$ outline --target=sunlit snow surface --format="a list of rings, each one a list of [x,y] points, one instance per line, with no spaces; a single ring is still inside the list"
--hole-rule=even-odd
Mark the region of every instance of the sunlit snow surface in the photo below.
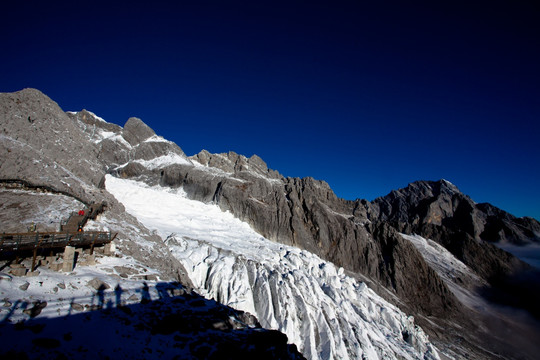
[[[394,358],[417,359],[438,359],[437,351],[420,328],[415,326],[412,317],[408,317],[394,306],[383,300],[363,284],[348,276],[333,265],[308,252],[269,241],[229,213],[223,212],[216,206],[187,199],[182,190],[148,186],[142,183],[113,177],[108,175],[106,179],[106,188],[125,206],[127,211],[138,218],[146,227],[157,231],[168,244],[172,252],[184,265],[191,279],[200,292],[230,306],[256,315],[263,327],[278,329],[288,335],[290,343],[295,343],[306,357],[313,359],[383,359]]]

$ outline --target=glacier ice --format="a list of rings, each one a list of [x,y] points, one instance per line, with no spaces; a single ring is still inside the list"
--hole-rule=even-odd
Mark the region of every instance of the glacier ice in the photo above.
[[[169,247],[174,256],[182,262],[197,290],[206,296],[233,307],[256,315],[263,327],[277,329],[285,333],[306,357],[312,359],[385,359],[392,358],[415,359],[439,359],[437,349],[430,343],[426,334],[414,323],[414,319],[377,295],[363,283],[346,274],[343,270],[309,252],[269,241],[229,213],[221,211],[217,206],[188,199],[181,189],[152,187],[137,181],[115,178],[108,174],[105,187],[125,206],[127,211],[136,217],[149,229],[157,231]]]

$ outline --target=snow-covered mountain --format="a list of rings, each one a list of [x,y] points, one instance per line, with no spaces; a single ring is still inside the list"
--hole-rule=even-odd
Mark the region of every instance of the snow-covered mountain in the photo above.
[[[117,231],[116,258],[98,258],[96,265],[81,266],[71,274],[49,273],[44,269],[37,278],[0,280],[0,290],[5,298],[4,319],[0,331],[14,337],[12,322],[25,319],[27,344],[40,335],[32,334],[32,323],[72,313],[74,307],[99,322],[103,319],[96,307],[105,304],[130,306],[134,314],[164,313],[154,321],[145,321],[138,327],[151,332],[130,332],[131,337],[163,334],[162,324],[172,338],[160,337],[159,344],[144,340],[145,358],[167,355],[205,357],[252,349],[283,358],[298,356],[293,347],[286,347],[282,333],[309,359],[382,358],[534,358],[539,346],[532,340],[539,331],[530,315],[511,316],[486,298],[509,290],[500,284],[515,275],[529,274],[531,268],[511,255],[488,244],[486,240],[537,243],[539,224],[532,219],[517,219],[488,204],[475,204],[448,181],[414,183],[373,202],[339,200],[326,183],[312,179],[285,178],[255,155],[249,158],[233,153],[213,154],[203,151],[188,158],[179,146],[159,136],[138,118],[130,118],[124,127],[112,124],[87,111],[64,113],[55,103],[37,90],[27,89],[13,94],[0,94],[0,147],[7,156],[0,161],[2,209],[0,224],[15,231],[33,222],[53,229],[64,213],[95,202],[107,202],[107,211],[84,229]],[[186,330],[175,310],[190,315],[197,328]],[[66,347],[76,352],[77,336],[76,341],[58,340],[56,350]],[[154,347],[171,346],[181,350],[148,354]],[[179,335],[205,333],[193,343]],[[214,346],[203,343],[205,337],[225,339]],[[36,354],[44,355],[39,341],[31,346]],[[125,324],[121,310],[111,317]],[[252,313],[267,332],[256,327],[257,322],[244,312]],[[268,346],[261,348],[258,334],[262,334]],[[238,345],[247,338],[254,347]],[[144,306],[147,301],[155,307],[153,311]],[[113,289],[122,288],[119,299]],[[199,298],[192,289],[210,299]],[[98,290],[104,282],[110,289]],[[528,277],[520,286],[532,283]],[[104,346],[103,354],[114,349]],[[174,302],[184,303],[175,309]]]

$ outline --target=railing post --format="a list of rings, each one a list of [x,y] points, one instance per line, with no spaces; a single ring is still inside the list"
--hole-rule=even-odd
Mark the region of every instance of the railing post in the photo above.
[[[92,238],[92,242],[90,250],[90,255],[93,255],[93,251],[96,238],[96,233],[93,233]]]
[[[71,241],[71,238],[69,232],[66,232],[66,246],[70,246],[69,245]]]
[[[33,272],[35,268],[36,264],[37,250],[37,244],[34,248],[33,254],[32,265],[30,271],[31,272]]]
[[[18,239],[16,243],[16,247],[15,250],[19,250],[20,244],[22,240],[22,235],[20,235],[19,234]]]

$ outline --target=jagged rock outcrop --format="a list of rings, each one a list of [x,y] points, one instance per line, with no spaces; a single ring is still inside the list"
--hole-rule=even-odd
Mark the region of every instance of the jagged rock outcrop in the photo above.
[[[477,204],[467,196],[460,192],[456,186],[445,180],[437,181],[418,181],[410,184],[405,188],[393,191],[386,196],[375,199],[368,210],[370,217],[390,222],[395,227],[401,231],[409,233],[414,232],[427,234],[431,237],[439,238],[440,236],[435,229],[445,228],[454,233],[463,232],[475,239],[491,242],[508,242],[520,245],[540,242],[540,223],[532,218],[518,218],[487,203]]]
[[[114,133],[120,133],[123,129],[118,125],[107,122],[93,113],[85,109],[78,112],[68,112],[66,113],[69,117],[78,122],[80,127],[86,132],[95,135],[96,131],[102,130]]]
[[[79,125],[80,129],[85,133],[96,146],[99,152],[97,156],[100,161],[105,164],[125,164],[129,159],[129,150],[131,147],[128,142],[117,134],[121,134],[123,128],[115,124],[109,123],[98,117],[94,114],[86,110],[78,112],[68,112],[67,115],[72,119],[74,123]],[[115,134],[110,137],[105,136],[102,134]],[[124,140],[119,142],[115,140]]]
[[[258,174],[266,178],[275,179],[282,179],[283,177],[277,171],[269,169],[266,163],[257,155],[253,155],[249,158],[242,156],[231,151],[231,152],[224,154],[212,154],[205,150],[202,150],[201,152],[193,156],[192,159],[197,161],[201,164],[205,166],[220,169],[228,173],[250,172],[250,173]]]
[[[524,217],[518,218],[488,203],[476,204],[476,208],[479,214],[481,214],[484,223],[482,231],[479,236],[483,240],[491,242],[511,243],[519,245],[524,245],[540,242],[540,222],[533,218],[529,217]]]
[[[124,126],[122,134],[123,137],[130,145],[135,146],[157,134],[140,119],[135,117],[130,117]]]
[[[138,118],[129,118],[124,127],[108,123],[88,111],[84,110],[80,112],[68,114],[89,138],[98,150],[97,158],[108,171],[121,165],[129,166],[126,171],[133,175],[140,172],[137,167],[142,168],[152,167],[152,160],[155,166],[159,166],[161,160],[165,161],[175,156],[184,160],[189,163],[186,156],[180,147],[176,144],[156,135],[154,131]],[[135,167],[130,173],[129,167]]]

